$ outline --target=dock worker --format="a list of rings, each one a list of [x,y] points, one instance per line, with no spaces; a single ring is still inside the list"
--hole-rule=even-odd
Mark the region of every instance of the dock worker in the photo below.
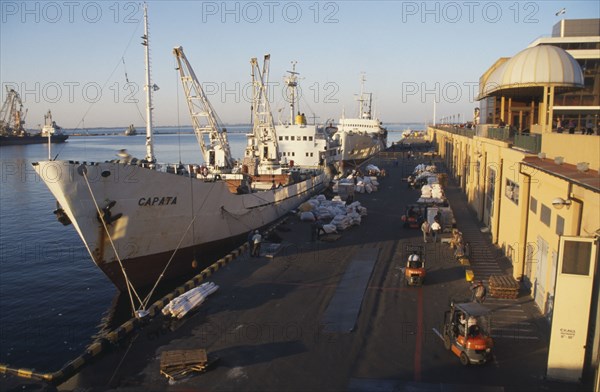
[[[480,279],[478,282],[471,287],[472,293],[472,301],[475,302],[482,303],[485,301],[486,295],[486,289],[482,281]]]
[[[474,336],[478,334],[479,330],[479,328],[477,324],[477,319],[473,316],[469,316],[468,320],[467,321],[467,331],[470,336]]]
[[[430,229],[431,229],[429,222],[426,220],[424,220],[421,226],[421,230],[423,234],[423,237],[424,243],[428,243],[427,238],[430,233]]]
[[[255,233],[252,239],[253,241],[253,249],[252,256],[255,257],[260,257],[260,251],[262,239],[262,237],[257,229],[256,231],[255,229]]]
[[[437,241],[438,236],[441,234],[441,226],[439,222],[435,221],[431,225],[431,230],[433,234],[433,240],[435,244]]]
[[[253,255],[253,239],[255,232],[254,230],[251,230],[248,235],[247,239],[248,249],[251,256]]]

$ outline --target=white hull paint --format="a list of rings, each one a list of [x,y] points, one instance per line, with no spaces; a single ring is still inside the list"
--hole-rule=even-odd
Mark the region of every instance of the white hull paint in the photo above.
[[[385,141],[380,138],[378,134],[347,132],[340,133],[341,152],[341,161],[363,161],[367,159],[381,151],[386,150]]]
[[[322,172],[297,183],[275,189],[245,194],[234,194],[230,192],[225,180],[206,182],[202,179],[150,169],[135,165],[113,162],[86,164],[70,161],[41,161],[33,166],[58,201],[83,241],[95,263],[104,270],[118,268],[117,254],[127,270],[127,260],[149,258],[163,266],[176,249],[192,248],[207,243],[217,243],[225,239],[246,234],[251,230],[265,226],[286,214],[329,183],[329,175]],[[109,238],[99,218],[95,201],[101,210],[110,203],[115,202],[110,211],[112,217],[123,214],[108,226]],[[158,276],[143,279],[130,278],[141,285],[154,283]],[[150,257],[163,254],[160,261]],[[87,179],[81,174],[84,167],[87,172]],[[158,266],[147,266],[154,269]]]

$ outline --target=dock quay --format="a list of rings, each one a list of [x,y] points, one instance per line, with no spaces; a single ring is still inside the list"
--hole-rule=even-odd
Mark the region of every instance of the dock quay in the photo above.
[[[359,226],[353,226],[331,241],[311,241],[311,225],[291,214],[274,230],[282,239],[281,248],[271,257],[252,257],[246,252],[221,267],[205,280],[220,286],[200,307],[181,319],[172,319],[159,315],[95,358],[78,373],[55,389],[88,391],[105,390],[133,391],[178,390],[320,390],[460,391],[578,390],[572,385],[545,381],[549,328],[530,297],[521,292],[516,299],[487,298],[484,305],[493,310],[492,335],[495,341],[493,361],[483,366],[462,367],[456,356],[445,350],[439,335],[443,318],[451,300],[470,300],[471,292],[465,277],[465,266],[458,263],[447,243],[423,243],[422,231],[403,228],[401,220],[405,206],[418,198],[419,191],[408,188],[404,179],[418,163],[433,161],[442,172],[443,165],[416,148],[414,156],[390,150],[370,161],[387,171],[376,193],[354,195],[369,212]],[[473,214],[455,182],[450,178],[445,193],[459,229],[471,246],[470,265],[475,280],[488,281],[491,275],[510,275],[510,263],[503,259]],[[171,381],[161,374],[161,357],[164,352],[202,349],[219,360],[206,372]],[[407,257],[405,244],[423,244],[427,275],[423,286],[412,287],[404,285],[403,272]],[[19,390],[32,384],[5,377],[0,384],[3,390]]]

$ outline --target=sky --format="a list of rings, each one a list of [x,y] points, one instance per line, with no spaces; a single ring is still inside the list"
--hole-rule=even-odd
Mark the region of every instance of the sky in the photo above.
[[[361,89],[361,74],[365,75],[365,91],[373,93],[373,111],[384,124],[404,122],[426,123],[432,121],[435,100],[436,117],[451,116],[472,120],[479,77],[500,57],[512,57],[536,39],[551,34],[553,25],[561,19],[600,18],[598,1],[238,1],[166,1],[152,0],[147,2],[149,15],[152,79],[160,89],[154,93],[154,124],[158,126],[190,125],[191,121],[175,66],[172,48],[181,45],[209,99],[225,124],[250,123],[250,58],[271,54],[270,77],[271,106],[276,121],[288,118],[283,79],[293,60],[297,62],[296,71],[300,73],[301,111],[318,122],[357,115],[356,95]],[[145,111],[144,76],[144,53],[140,37],[143,33],[142,2],[127,1],[2,1],[0,5],[0,69],[1,99],[6,99],[6,86],[19,92],[27,111],[26,128],[36,129],[49,109],[58,124],[66,128],[125,127],[131,123],[143,128]]]

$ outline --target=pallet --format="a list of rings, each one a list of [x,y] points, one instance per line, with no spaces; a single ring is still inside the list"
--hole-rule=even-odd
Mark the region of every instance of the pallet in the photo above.
[[[209,358],[205,349],[194,349],[192,350],[179,350],[165,351],[161,354],[160,365],[160,373],[164,375],[168,378],[175,381],[193,372],[202,373],[206,371],[210,366],[218,360],[218,358]]]
[[[511,299],[515,299],[518,297],[519,287],[519,283],[512,276],[508,275],[491,275],[489,281],[489,286],[490,290],[489,295],[495,298]]]

